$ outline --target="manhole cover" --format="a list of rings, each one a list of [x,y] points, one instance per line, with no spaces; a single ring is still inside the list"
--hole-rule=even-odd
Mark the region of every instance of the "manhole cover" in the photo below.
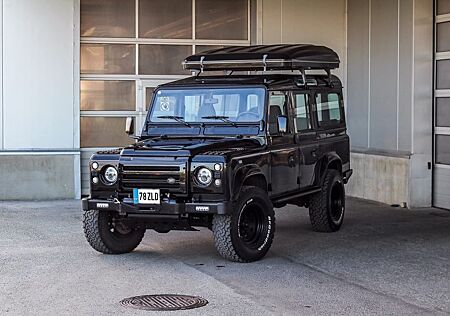
[[[184,310],[197,308],[202,307],[208,304],[208,301],[203,298],[194,296],[183,295],[167,294],[162,294],[160,295],[148,295],[138,296],[124,299],[119,303],[123,306],[130,307],[143,310],[156,311],[167,311]]]

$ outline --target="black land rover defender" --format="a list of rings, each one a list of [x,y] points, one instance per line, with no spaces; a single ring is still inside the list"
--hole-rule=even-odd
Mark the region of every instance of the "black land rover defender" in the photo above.
[[[349,160],[349,139],[347,135],[341,81],[330,72],[339,66],[339,58],[335,52],[325,47],[306,45],[273,45],[269,46],[228,47],[188,57],[183,63],[185,69],[193,71],[197,75],[185,79],[162,85],[155,90],[144,126],[137,142],[127,147],[115,150],[98,152],[92,156],[90,163],[91,195],[82,201],[85,236],[92,247],[101,253],[114,254],[130,252],[139,245],[147,228],[164,234],[172,230],[196,231],[195,227],[206,227],[212,230],[217,250],[225,258],[233,261],[248,262],[262,258],[271,246],[275,230],[275,209],[290,204],[308,208],[313,231],[332,232],[339,230],[343,222],[345,207],[345,185],[352,173]],[[132,118],[127,120],[127,132],[132,131]],[[324,71],[324,75],[310,74],[309,70]],[[214,71],[213,75],[204,75],[209,71]]]

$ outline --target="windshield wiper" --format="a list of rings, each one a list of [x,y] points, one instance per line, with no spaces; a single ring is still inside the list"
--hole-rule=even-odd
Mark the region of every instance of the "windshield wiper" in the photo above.
[[[157,116],[158,119],[171,119],[183,124],[188,127],[193,127],[190,124],[184,121],[183,117],[179,116]]]
[[[220,120],[226,123],[230,124],[235,127],[237,127],[237,124],[234,122],[230,120],[228,116],[203,116],[202,119],[207,119]]]

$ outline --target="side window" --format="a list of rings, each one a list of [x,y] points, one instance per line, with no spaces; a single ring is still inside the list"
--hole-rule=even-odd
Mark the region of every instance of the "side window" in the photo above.
[[[308,104],[309,98],[308,94],[295,94],[294,96],[295,106],[294,113],[294,117],[295,131],[298,132],[307,130],[311,129],[311,122],[308,108]]]
[[[280,92],[272,92],[269,99],[269,134],[274,135],[278,134],[278,116],[282,115],[286,115],[286,95]]]
[[[318,122],[320,127],[336,127],[340,125],[343,121],[340,103],[340,99],[338,93],[320,93],[316,95],[316,105],[318,118]]]

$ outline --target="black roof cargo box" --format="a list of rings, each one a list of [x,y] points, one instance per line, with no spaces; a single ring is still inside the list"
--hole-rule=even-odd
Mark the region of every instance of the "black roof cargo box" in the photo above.
[[[193,55],[186,58],[183,63],[185,69],[196,71],[234,70],[243,71],[293,70],[301,70],[324,69],[328,70],[338,68],[340,61],[338,55],[332,49],[322,46],[318,46],[307,44],[282,44],[278,45],[233,46],[211,50]]]

